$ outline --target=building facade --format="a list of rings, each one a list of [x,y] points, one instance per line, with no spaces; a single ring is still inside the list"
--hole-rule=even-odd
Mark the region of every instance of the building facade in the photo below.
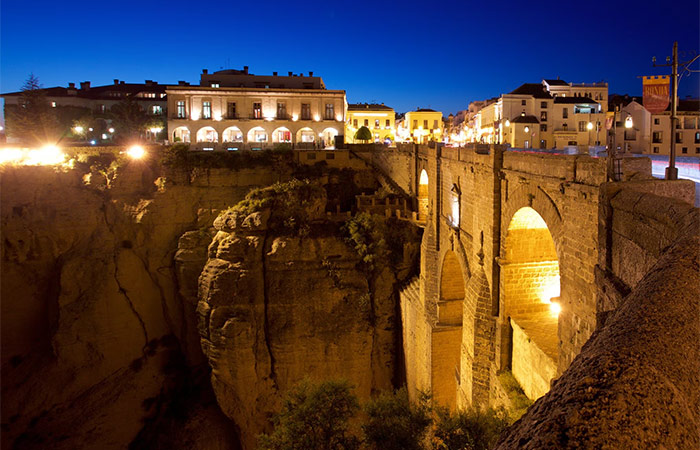
[[[631,153],[640,154],[648,152],[650,143],[651,114],[643,107],[641,97],[635,97],[616,95],[612,95],[609,100],[608,122],[615,123],[610,133],[614,134],[614,141],[607,144],[614,145],[618,153]]]
[[[442,112],[429,109],[420,108],[416,110],[407,112],[397,132],[401,137],[403,141],[419,143],[427,143],[433,141],[442,141],[444,128]]]
[[[541,84],[525,83],[513,91],[496,99],[472,103],[479,108],[472,121],[466,123],[473,128],[465,131],[465,135],[471,138],[473,142],[506,144],[516,148],[525,148],[546,149],[572,147],[584,148],[605,145],[604,121],[607,108],[607,83],[578,84],[568,83],[561,80],[543,80]]]
[[[327,90],[320,77],[297,75],[278,76],[276,72],[271,76],[250,75],[246,66],[243,70],[224,70],[209,74],[206,70],[202,73],[200,86],[174,86],[168,89],[168,135],[170,141],[191,143],[191,148],[199,150],[228,150],[268,148],[280,144],[302,147],[333,148],[337,137],[342,137],[344,133],[346,103],[345,90]]]
[[[700,101],[696,100],[679,100],[677,110],[677,120],[675,132],[675,147],[677,156],[696,156],[700,155]],[[651,138],[647,153],[654,154],[670,155],[671,135],[671,117],[670,106],[667,110],[659,114],[651,114],[651,128],[650,132]]]
[[[372,134],[374,143],[391,143],[395,142],[396,138],[395,113],[394,109],[383,104],[349,104],[347,110],[347,118],[345,126],[345,141],[348,143],[356,143],[355,135],[360,127],[366,126]]]

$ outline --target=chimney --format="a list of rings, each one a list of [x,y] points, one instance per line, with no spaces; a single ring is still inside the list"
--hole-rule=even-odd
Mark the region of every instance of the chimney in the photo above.
[[[273,72],[273,76],[276,76],[274,77],[278,76],[278,72],[274,71],[276,72]]]
[[[90,85],[91,83],[90,81],[80,82],[80,89],[86,91],[90,89]]]
[[[207,73],[208,75],[208,69],[204,69],[203,68],[202,73],[206,75]]]
[[[153,80],[145,80],[145,84],[150,86],[151,85],[156,84],[158,83],[154,83]]]
[[[75,89],[75,83],[71,82],[69,83],[68,84],[68,88],[71,89]]]
[[[120,84],[123,85],[125,84],[125,81],[120,81]]]
[[[289,78],[290,77],[294,74],[290,71],[288,73]]]
[[[186,86],[189,84],[185,81],[180,80],[179,82],[178,80],[178,85],[181,86]]]
[[[313,77],[313,71],[310,71],[309,73],[309,77]]]
[[[243,69],[245,74],[248,74],[249,68],[249,66],[244,66],[244,68]]]
[[[119,79],[114,79],[114,85],[118,85],[119,83]]]

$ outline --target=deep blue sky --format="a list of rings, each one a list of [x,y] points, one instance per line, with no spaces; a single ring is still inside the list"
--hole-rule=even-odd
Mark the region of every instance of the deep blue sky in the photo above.
[[[610,93],[642,94],[638,75],[670,73],[670,69],[652,68],[651,56],[663,61],[671,52],[673,40],[678,40],[680,50],[700,51],[700,14],[698,0],[675,0],[671,2],[631,1],[583,2],[564,1],[472,1],[414,2],[372,1],[365,8],[356,2],[314,1],[179,2],[93,1],[1,0],[0,5],[0,92],[17,91],[32,71],[46,87],[89,80],[95,85],[111,83],[114,78],[137,83],[149,78],[161,83],[198,82],[201,69],[240,68],[247,64],[253,74],[315,71],[330,89],[346,89],[348,102],[381,101],[400,111],[427,106],[447,113],[466,108],[470,101],[493,97],[516,88],[522,83],[557,77],[573,82],[608,81]],[[699,96],[700,77],[696,74],[681,81],[680,96]]]

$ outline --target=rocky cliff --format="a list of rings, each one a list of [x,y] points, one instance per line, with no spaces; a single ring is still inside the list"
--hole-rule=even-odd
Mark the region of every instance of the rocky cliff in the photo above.
[[[355,391],[361,398],[366,398],[375,390],[392,388],[396,367],[397,338],[400,334],[396,320],[397,282],[408,274],[396,268],[410,266],[417,253],[417,237],[405,241],[407,258],[395,265],[387,264],[380,270],[370,270],[364,263],[362,254],[348,244],[348,231],[325,216],[326,195],[323,189],[302,183],[280,186],[247,199],[235,208],[222,213],[214,222],[216,234],[208,249],[208,259],[199,280],[199,301],[197,309],[203,349],[212,368],[212,384],[222,410],[240,427],[243,448],[254,449],[257,434],[269,428],[270,415],[277,410],[283,393],[306,376],[318,380],[343,377],[356,386]]]
[[[2,448],[125,448],[146,426],[174,405],[167,399],[191,385],[198,372],[208,372],[196,331],[195,306],[180,299],[173,260],[179,237],[185,232],[210,223],[219,211],[240,200],[251,187],[270,184],[290,174],[274,165],[235,169],[165,170],[156,160],[124,163],[118,166],[79,164],[73,169],[56,169],[52,167],[3,167],[0,175],[2,246],[1,298],[2,312]],[[179,419],[183,427],[204,420],[230,424],[213,402],[205,403]],[[234,448],[230,433],[212,428],[210,435],[218,444],[206,448]]]

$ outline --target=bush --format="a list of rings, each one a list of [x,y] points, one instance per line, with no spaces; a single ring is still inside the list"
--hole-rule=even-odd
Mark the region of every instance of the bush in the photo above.
[[[412,404],[409,400],[406,388],[390,393],[384,393],[364,406],[365,411],[368,417],[362,428],[366,437],[366,442],[370,448],[378,450],[420,450],[424,448],[423,442],[432,420],[427,396],[423,395],[417,404]]]
[[[509,424],[508,413],[503,409],[496,410],[491,408],[484,410],[472,409],[452,412],[446,408],[437,408],[433,440],[433,450],[487,450],[493,447],[503,431]]]
[[[263,450],[351,450],[359,448],[360,440],[349,433],[348,421],[359,409],[357,398],[351,392],[351,385],[346,381],[328,381],[317,384],[304,380],[289,391],[280,412],[274,417],[274,430],[272,434],[263,434],[259,436],[258,449]]]

